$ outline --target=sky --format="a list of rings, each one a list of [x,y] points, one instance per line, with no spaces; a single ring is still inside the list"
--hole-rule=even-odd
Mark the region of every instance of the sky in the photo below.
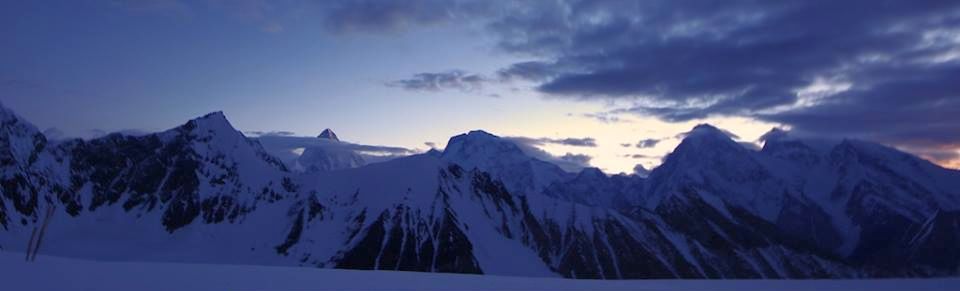
[[[449,137],[478,128],[545,151],[553,159],[600,168],[609,173],[632,172],[637,164],[652,169],[680,142],[678,135],[704,122],[733,132],[742,142],[754,142],[774,127],[790,130],[793,135],[823,138],[856,138],[890,145],[952,168],[960,168],[960,1],[917,1],[694,1],[674,0],[624,1],[554,0],[537,1],[438,0],[271,0],[116,0],[41,1],[0,2],[0,101],[53,136],[90,137],[116,131],[160,131],[213,111],[223,111],[237,129],[250,133],[313,136],[330,127],[344,140],[359,144],[401,147],[417,151],[444,146]]]

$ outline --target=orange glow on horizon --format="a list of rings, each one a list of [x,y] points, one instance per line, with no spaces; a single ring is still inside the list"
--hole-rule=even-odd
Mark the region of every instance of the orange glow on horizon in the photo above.
[[[947,160],[935,161],[933,162],[943,167],[956,170],[960,170],[960,159],[954,159],[952,160]]]

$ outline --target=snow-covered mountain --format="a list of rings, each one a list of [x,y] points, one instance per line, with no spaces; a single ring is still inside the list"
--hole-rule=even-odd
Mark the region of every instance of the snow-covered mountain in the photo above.
[[[477,169],[491,174],[494,178],[503,182],[509,190],[516,194],[521,195],[532,193],[538,193],[551,184],[568,179],[573,176],[564,171],[557,165],[531,157],[524,153],[516,143],[501,138],[481,130],[476,130],[450,138],[441,158],[447,161],[457,164],[467,169]]]
[[[305,147],[302,154],[296,160],[294,166],[294,170],[305,172],[318,172],[361,167],[367,163],[363,157],[351,148],[346,146],[331,129],[327,128],[320,133],[317,137],[318,140],[315,145]]]
[[[136,136],[113,134],[99,139],[50,142],[34,127],[6,109],[0,109],[0,234],[0,249],[22,251],[46,209],[56,208],[40,253],[107,260],[133,260],[309,266],[314,267],[611,279],[630,278],[794,278],[889,276],[926,276],[956,274],[960,239],[957,205],[960,174],[885,147],[857,141],[845,141],[829,145],[785,137],[769,141],[761,152],[744,148],[713,126],[698,126],[649,178],[622,175],[608,176],[593,168],[574,175],[523,153],[514,143],[479,130],[451,138],[446,149],[368,165],[302,172],[292,170],[266,152],[261,145],[233,128],[222,113],[213,113],[164,132]],[[339,143],[332,130],[322,139]]]

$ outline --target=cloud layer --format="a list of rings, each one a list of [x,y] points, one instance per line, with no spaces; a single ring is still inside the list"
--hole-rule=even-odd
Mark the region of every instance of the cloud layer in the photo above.
[[[467,92],[472,92],[481,89],[482,85],[489,80],[479,75],[471,74],[458,70],[453,70],[449,71],[436,73],[420,73],[415,75],[408,79],[404,79],[388,82],[387,85],[402,88],[406,90],[417,91],[438,91],[446,89],[452,89]]]
[[[322,29],[337,34],[364,33],[386,34],[440,25],[482,30],[498,53],[508,55],[516,62],[489,72],[468,73],[477,68],[421,73],[386,84],[409,90],[424,91],[457,90],[472,93],[485,86],[506,82],[527,82],[536,91],[552,98],[607,102],[614,100],[630,106],[586,116],[604,122],[620,122],[619,115],[632,114],[657,117],[669,121],[684,121],[719,116],[739,116],[786,125],[795,133],[835,137],[854,137],[890,144],[942,162],[951,160],[960,165],[960,35],[960,1],[884,1],[862,0],[837,1],[675,0],[625,1],[576,0],[527,1],[439,0],[334,0],[317,2],[293,0],[244,0],[229,6],[214,0],[200,4],[179,0],[120,1],[112,4],[137,12],[149,11],[188,17],[206,9],[254,24],[269,32],[283,32],[284,25],[300,17],[320,16]]]
[[[581,147],[596,147],[597,145],[595,139],[590,137],[578,138],[539,138],[523,137],[513,136],[504,138],[519,143],[535,146],[542,146],[548,144],[553,144],[570,146]]]
[[[312,147],[321,147],[331,152],[344,151],[349,151],[354,152],[364,158],[364,160],[371,163],[384,161],[395,158],[410,155],[418,152],[414,150],[400,147],[356,144],[347,142],[339,142],[313,137],[295,136],[285,131],[276,131],[272,132],[267,132],[253,138],[257,139],[262,144],[266,150],[289,165],[301,155],[296,151]]]
[[[582,100],[626,100],[636,105],[614,112],[655,116],[668,121],[683,121],[714,116],[744,116],[788,125],[795,131],[819,135],[857,137],[896,145],[933,158],[955,156],[960,143],[960,44],[960,2],[954,1],[665,1],[607,1],[563,0],[555,1],[509,1],[503,2],[445,1],[445,5],[424,5],[429,1],[415,1],[387,12],[377,10],[365,24],[395,27],[411,23],[428,24],[460,22],[483,23],[501,51],[531,59],[500,69],[494,78],[475,77],[479,80],[520,80],[532,82],[537,91],[555,97]],[[424,75],[410,87],[435,89],[471,87],[457,82],[432,81],[440,76]],[[467,13],[461,8],[493,6]],[[388,20],[382,14],[407,20]],[[349,21],[364,21],[365,17],[353,17]]]

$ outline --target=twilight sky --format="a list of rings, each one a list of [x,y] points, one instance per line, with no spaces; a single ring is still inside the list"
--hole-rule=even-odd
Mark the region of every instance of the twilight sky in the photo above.
[[[733,132],[741,141],[753,142],[773,127],[790,128],[794,134],[829,138],[850,137],[886,143],[954,168],[960,167],[960,1],[733,1],[616,1],[552,0],[548,1],[430,0],[388,1],[364,0],[233,0],[43,1],[0,2],[0,101],[43,129],[81,138],[119,130],[158,131],[212,111],[222,110],[239,130],[311,136],[330,126],[342,139],[360,144],[397,146],[421,150],[443,146],[450,136],[479,128],[546,151],[554,159],[600,167],[608,172],[631,172],[636,164],[652,167],[679,142],[677,135],[704,121]]]

